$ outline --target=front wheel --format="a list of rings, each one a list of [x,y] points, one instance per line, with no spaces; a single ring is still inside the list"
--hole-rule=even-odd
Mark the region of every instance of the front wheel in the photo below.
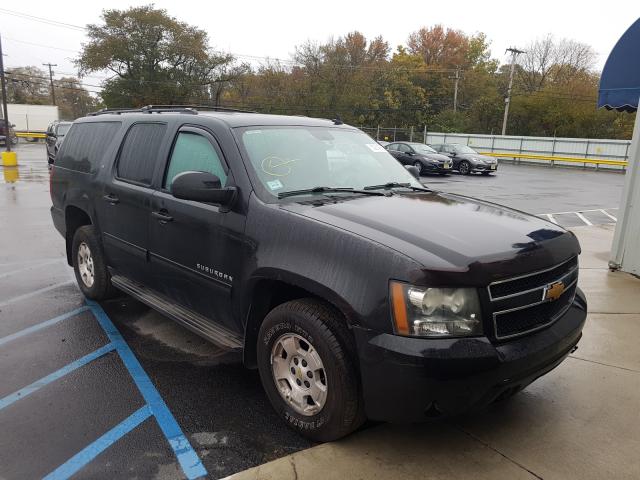
[[[418,169],[420,175],[422,175],[423,171],[423,166],[421,162],[419,161],[415,161],[413,165],[415,167]]]
[[[459,165],[459,170],[460,174],[465,175],[469,175],[471,172],[471,167],[469,162],[467,161],[461,161]]]
[[[333,307],[314,299],[300,299],[281,304],[270,312],[261,325],[257,350],[258,367],[262,383],[269,399],[277,413],[290,427],[309,439],[322,442],[336,440],[352,432],[364,421],[364,416],[355,357],[354,341],[341,316]]]

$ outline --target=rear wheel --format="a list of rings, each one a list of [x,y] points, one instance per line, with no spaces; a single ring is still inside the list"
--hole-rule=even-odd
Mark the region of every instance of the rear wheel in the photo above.
[[[278,306],[268,314],[261,326],[257,350],[258,367],[263,386],[271,403],[278,414],[290,427],[306,437],[316,441],[332,441],[351,433],[364,421],[364,416],[355,357],[354,342],[339,313],[329,305],[314,299],[302,299],[288,302]]]
[[[112,297],[116,291],[112,285],[101,244],[98,239],[94,226],[88,225],[77,229],[74,235],[72,245],[72,254],[74,271],[79,288],[88,299],[101,300]]]
[[[471,167],[469,162],[465,160],[464,160],[462,161],[461,161],[458,168],[459,168],[459,172],[463,175],[469,175],[471,172]]]

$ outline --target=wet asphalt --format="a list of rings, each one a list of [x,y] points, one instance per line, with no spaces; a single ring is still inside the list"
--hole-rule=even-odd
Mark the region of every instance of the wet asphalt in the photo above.
[[[132,378],[132,371],[118,352],[111,351],[41,387],[37,382],[111,342],[93,311],[86,310],[41,329],[42,323],[87,305],[76,286],[71,269],[66,265],[63,239],[52,226],[49,211],[48,175],[43,145],[31,144],[18,147],[19,170],[4,170],[0,182],[0,406],[0,479],[40,478],[56,470],[148,403]],[[245,370],[237,356],[228,354],[125,295],[100,304],[148,376],[210,478],[221,478],[312,445],[288,429],[273,412],[263,391],[256,371]],[[478,197],[537,214],[607,209],[614,217],[625,176],[616,173],[504,164],[496,176],[486,177],[475,176],[423,177],[424,183],[436,189]],[[155,416],[151,416],[88,460],[71,462],[76,468],[75,478],[185,478],[185,472]],[[5,401],[16,392],[23,392],[12,404]],[[613,221],[602,215],[592,223]],[[36,385],[30,394],[24,388],[30,385]]]

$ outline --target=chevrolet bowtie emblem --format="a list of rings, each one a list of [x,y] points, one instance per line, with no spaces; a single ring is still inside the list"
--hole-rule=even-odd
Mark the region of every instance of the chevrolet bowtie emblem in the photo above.
[[[559,281],[549,285],[545,289],[544,300],[554,301],[558,299],[562,294],[565,290],[566,287],[562,281]]]

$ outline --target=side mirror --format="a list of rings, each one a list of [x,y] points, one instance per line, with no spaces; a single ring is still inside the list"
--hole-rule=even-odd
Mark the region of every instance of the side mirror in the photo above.
[[[421,178],[420,177],[420,172],[418,168],[413,165],[405,165],[405,167],[412,175],[413,176],[417,179]]]
[[[236,187],[230,187],[222,188],[220,179],[216,175],[206,172],[188,171],[178,174],[173,180],[171,190],[173,196],[180,199],[211,203],[226,206],[230,205],[236,196]]]

